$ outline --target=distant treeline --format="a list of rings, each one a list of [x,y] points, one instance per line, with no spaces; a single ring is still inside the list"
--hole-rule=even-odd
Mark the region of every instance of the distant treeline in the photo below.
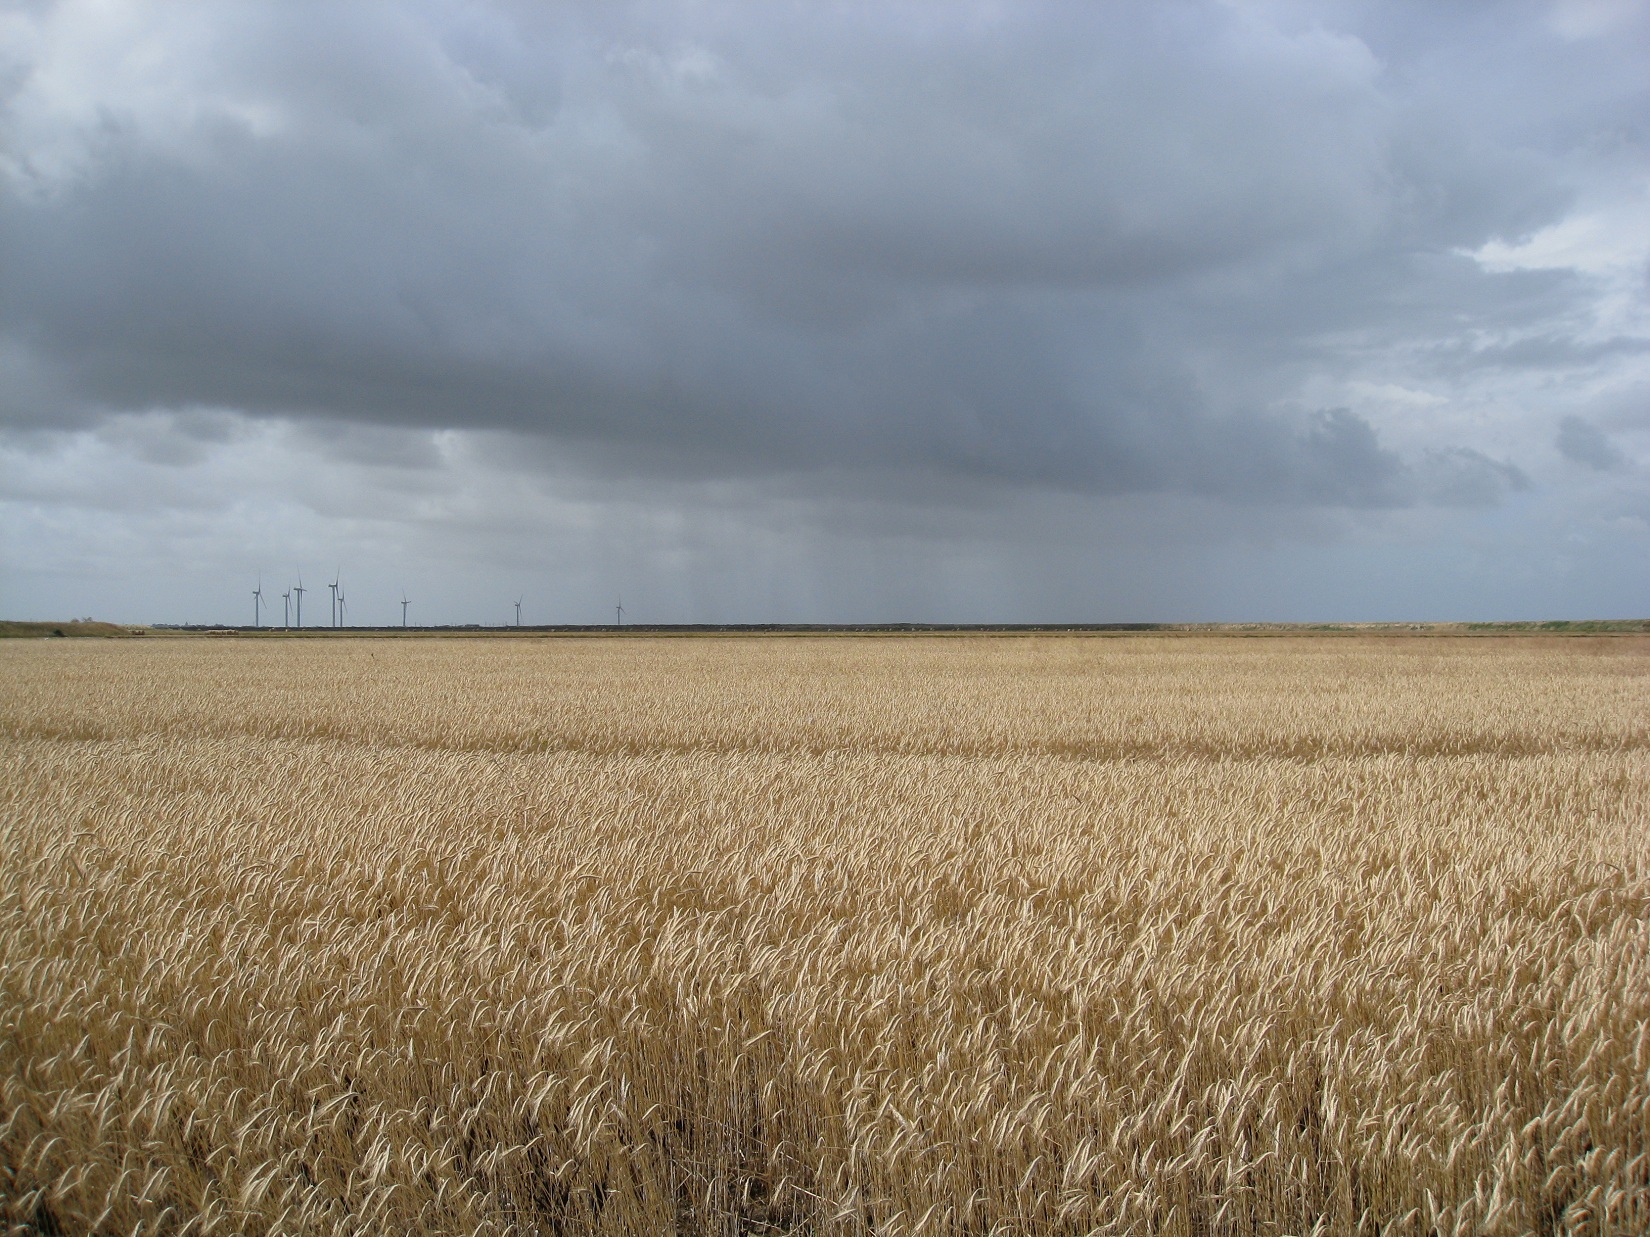
[[[226,636],[393,636],[630,635],[675,636],[715,635],[1096,634],[1164,633],[1216,635],[1321,634],[1350,635],[1419,634],[1449,635],[1650,633],[1650,618],[1444,623],[1053,623],[881,623],[611,624],[485,625],[477,624],[291,627],[214,624],[161,624],[130,626],[87,620],[56,622],[0,621],[0,637],[135,636],[150,632]]]

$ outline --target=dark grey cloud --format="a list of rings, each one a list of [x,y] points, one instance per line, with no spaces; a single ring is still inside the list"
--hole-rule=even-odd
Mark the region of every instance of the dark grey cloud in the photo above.
[[[50,3],[13,10],[0,31],[0,434],[85,435],[157,468],[209,469],[274,426],[281,450],[371,473],[392,495],[453,467],[453,433],[497,470],[529,462],[547,489],[583,480],[697,504],[716,486],[742,487],[744,504],[803,494],[826,524],[904,519],[927,535],[964,508],[1123,500],[1160,496],[1261,529],[1271,508],[1318,515],[1493,509],[1513,495],[1570,485],[1577,471],[1545,473],[1556,418],[1565,459],[1622,473],[1641,431],[1616,424],[1650,392],[1649,230],[1641,222],[1650,176],[1650,17],[1641,3],[1329,4],[847,4],[248,3],[205,6]]]
[[[1417,274],[1413,255],[1527,232],[1555,217],[1568,196],[1553,153],[1532,150],[1514,117],[1463,143],[1452,109],[1415,104],[1374,41],[1319,25],[1271,23],[1221,5],[850,8],[831,10],[594,6],[578,11],[299,5],[220,8],[176,17],[179,80],[112,84],[90,119],[62,124],[31,154],[36,82],[14,73],[6,108],[22,144],[0,211],[8,273],[0,299],[13,423],[73,424],[108,410],[199,405],[369,423],[514,429],[609,446],[674,444],[686,467],[746,472],[811,464],[900,463],[972,477],[1105,493],[1180,487],[1217,495],[1358,506],[1420,497],[1369,422],[1348,411],[1286,424],[1260,400],[1245,408],[1188,371],[1212,318],[1314,355],[1313,330],[1413,333],[1419,297],[1441,315],[1483,312],[1493,276]],[[1597,91],[1570,124],[1626,123],[1627,99]],[[1463,40],[1487,37],[1495,21],[1455,16]],[[1626,77],[1628,67],[1597,49],[1587,67]],[[1381,284],[1392,265],[1409,268],[1395,289]]]
[[[1572,415],[1562,419],[1556,441],[1557,450],[1567,459],[1598,471],[1607,471],[1621,467],[1624,461],[1621,454],[1598,427],[1580,417]]]
[[[1528,475],[1515,465],[1503,460],[1496,460],[1476,450],[1460,447],[1427,450],[1415,470],[1418,496],[1423,500],[1445,506],[1473,507],[1494,505],[1509,494],[1530,489],[1532,484]]]

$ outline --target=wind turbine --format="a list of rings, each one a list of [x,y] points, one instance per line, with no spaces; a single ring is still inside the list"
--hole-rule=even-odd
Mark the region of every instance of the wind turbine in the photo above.
[[[616,607],[616,626],[622,626],[622,621],[624,610],[621,596]]]
[[[341,570],[335,574],[335,580],[328,586],[332,594],[330,610],[331,616],[331,623],[333,627],[339,626],[338,609],[338,603],[341,574]]]
[[[338,621],[337,625],[341,628],[345,625],[345,600],[344,595],[340,589],[337,596],[337,607]]]
[[[302,585],[300,576],[298,582],[293,591],[296,596],[296,610],[297,628],[301,629],[302,624],[301,607],[303,594],[307,591]]]
[[[404,593],[401,603],[403,610],[403,628],[407,628],[407,607],[410,604]]]
[[[514,604],[516,616],[516,627],[521,628],[521,610],[524,598],[524,594],[523,597],[518,597],[518,599]]]
[[[291,624],[291,590],[282,593],[283,603],[283,628],[290,628]]]
[[[257,587],[252,594],[255,604],[255,615],[254,628],[261,628],[261,576],[260,575]]]

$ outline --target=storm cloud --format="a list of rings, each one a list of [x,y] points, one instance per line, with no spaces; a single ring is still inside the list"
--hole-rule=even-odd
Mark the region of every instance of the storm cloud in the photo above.
[[[1648,18],[1642,4],[1409,5],[516,5],[414,4],[30,5],[0,18],[0,494],[68,546],[83,503],[61,461],[106,452],[140,519],[187,508],[243,443],[260,442],[274,472],[340,468],[380,502],[335,552],[413,557],[434,538],[452,559],[532,566],[488,497],[517,485],[545,502],[626,504],[633,545],[589,542],[577,567],[602,592],[598,562],[728,555],[729,527],[790,528],[773,570],[829,580],[839,559],[820,542],[857,525],[861,556],[903,537],[981,562],[1039,547],[1052,574],[1084,519],[1110,537],[1165,501],[1202,513],[1183,545],[1219,543],[1235,521],[1266,541],[1402,526],[1401,512],[1432,512],[1436,527],[1537,497],[1642,549],[1642,420],[1606,439],[1595,425],[1650,394]],[[246,489],[319,518],[349,502],[249,478]],[[983,609],[1034,618],[1038,589],[998,578]],[[200,549],[214,563],[236,559],[229,532]],[[149,467],[170,469],[172,498],[140,478]],[[18,579],[44,568],[12,550]]]

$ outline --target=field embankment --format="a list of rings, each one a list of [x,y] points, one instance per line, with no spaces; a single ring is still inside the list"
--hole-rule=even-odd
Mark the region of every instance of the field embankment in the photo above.
[[[0,1219],[25,1231],[213,1232],[1624,1233],[1650,1230],[1650,648],[1637,639],[787,639],[704,641],[17,642],[0,648]]]
[[[146,634],[146,629],[86,619],[63,621],[32,621],[0,620],[0,638],[115,637],[140,636]]]

